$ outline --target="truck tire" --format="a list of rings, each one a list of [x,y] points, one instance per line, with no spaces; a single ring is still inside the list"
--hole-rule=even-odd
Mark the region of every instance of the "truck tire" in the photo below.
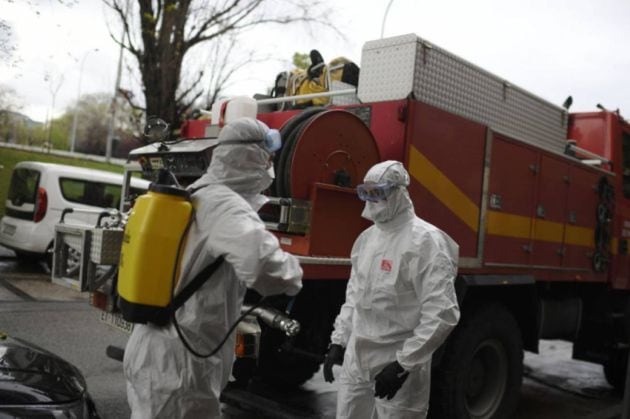
[[[606,380],[616,390],[622,393],[624,393],[627,369],[628,353],[624,351],[616,351],[609,356],[609,361],[603,365],[603,369]]]
[[[507,309],[499,305],[492,305],[470,312],[464,312],[462,319],[447,341],[439,368],[435,368],[432,375],[433,379],[430,417],[448,419],[496,419],[511,418],[517,408],[522,380],[523,362],[523,347],[521,334],[515,319]]]
[[[260,353],[260,362],[258,367],[257,374],[261,379],[267,383],[283,389],[293,389],[309,380],[318,370],[320,365],[319,361],[306,358],[300,355],[286,352],[282,349],[282,345],[286,338],[280,332],[273,330],[267,330],[268,333],[263,332],[262,338],[265,343],[261,346]],[[295,341],[295,346],[300,349],[304,348],[307,342],[303,339]],[[327,347],[327,343],[321,345],[322,351]],[[313,345],[313,342],[308,342],[309,345]]]
[[[329,345],[333,322],[345,298],[346,281],[305,281],[302,289],[292,306],[290,316],[301,323],[301,332],[290,341],[297,351],[308,352],[310,356],[284,350],[282,345],[287,342],[287,338],[280,332],[263,326],[261,340],[260,357],[256,375],[265,382],[283,388],[294,388],[309,380],[318,370]]]

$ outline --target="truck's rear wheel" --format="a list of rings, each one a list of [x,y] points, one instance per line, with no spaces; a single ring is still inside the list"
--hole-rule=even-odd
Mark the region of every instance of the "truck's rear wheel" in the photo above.
[[[280,332],[273,330],[268,330],[268,333],[263,333],[263,339],[264,343],[261,347],[260,358],[257,374],[266,382],[273,385],[285,388],[294,388],[309,380],[319,368],[320,362],[315,360],[309,359],[297,354],[290,353],[282,350],[281,346],[285,339]],[[304,339],[300,339],[295,342],[295,346],[302,350],[308,344],[311,350],[316,350],[323,352],[327,345],[323,340],[319,345],[314,342],[309,342]],[[315,349],[314,344],[319,348]]]
[[[492,305],[470,313],[464,313],[462,320],[449,339],[439,368],[435,370],[433,376],[431,417],[449,419],[495,419],[512,417],[518,403],[522,377],[522,364],[523,354],[521,333],[515,320],[506,309],[498,305]]]
[[[324,355],[328,347],[333,322],[345,297],[345,281],[304,281],[304,286],[293,305],[294,309],[290,312],[290,316],[301,323],[301,331],[291,342],[297,350],[307,352],[316,357],[311,357],[293,352],[288,352],[281,347],[287,339],[281,332],[267,328],[263,329],[261,340],[260,356],[257,375],[268,383],[284,387],[295,387],[309,380],[319,368],[322,361],[315,358]]]
[[[604,374],[608,383],[618,391],[623,392],[625,386],[626,374],[627,370],[628,352],[626,351],[616,350],[609,357],[609,361],[603,365]]]

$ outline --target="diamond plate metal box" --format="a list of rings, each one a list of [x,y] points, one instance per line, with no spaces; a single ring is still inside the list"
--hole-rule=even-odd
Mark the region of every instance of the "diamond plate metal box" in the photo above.
[[[363,47],[358,92],[359,99],[364,102],[373,102],[404,99],[412,94],[417,100],[488,126],[494,131],[557,153],[563,153],[566,144],[568,115],[564,110],[432,44],[413,34],[367,42]]]
[[[111,229],[95,228],[91,230],[92,238],[90,253],[90,260],[94,263],[102,265],[116,265],[119,261],[123,235],[123,229]]]
[[[350,94],[352,95],[334,96],[331,100],[333,105],[347,105],[356,104],[360,103],[358,98],[356,94]],[[334,91],[351,89],[356,87],[350,84],[335,80],[332,80],[331,85],[331,90]]]

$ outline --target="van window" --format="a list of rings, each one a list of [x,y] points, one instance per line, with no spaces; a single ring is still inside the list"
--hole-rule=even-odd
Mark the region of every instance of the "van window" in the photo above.
[[[21,206],[24,204],[35,204],[40,175],[39,171],[28,169],[18,168],[13,171],[8,195],[8,199],[14,206]]]
[[[21,219],[32,220],[35,213],[35,205],[40,177],[40,173],[36,170],[21,168],[17,168],[13,170],[7,198],[14,208],[7,206],[4,213],[9,216]]]
[[[65,200],[76,203],[105,208],[118,208],[122,186],[98,182],[87,181],[78,179],[60,178],[59,182],[62,194]]]

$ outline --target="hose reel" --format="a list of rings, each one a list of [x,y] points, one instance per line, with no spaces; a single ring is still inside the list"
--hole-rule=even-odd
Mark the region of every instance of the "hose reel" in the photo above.
[[[272,190],[277,197],[308,200],[310,195],[312,184],[316,182],[349,188],[353,188],[362,181],[365,174],[370,167],[380,161],[380,153],[376,142],[370,130],[360,118],[353,114],[344,110],[319,108],[309,108],[287,121],[280,130],[284,143],[283,149],[276,157],[274,163],[277,176]]]

